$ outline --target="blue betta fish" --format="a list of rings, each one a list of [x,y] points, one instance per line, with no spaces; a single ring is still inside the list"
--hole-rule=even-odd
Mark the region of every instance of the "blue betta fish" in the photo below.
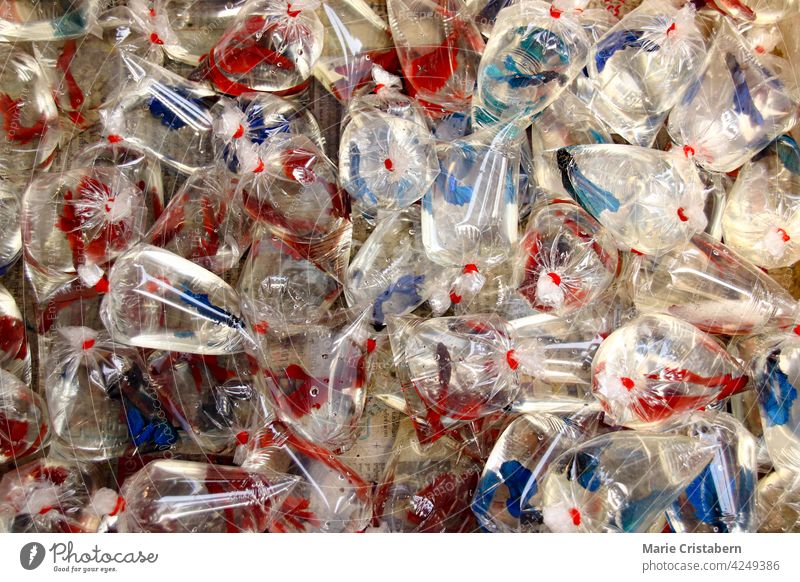
[[[497,65],[492,64],[487,67],[485,72],[488,77],[494,81],[500,83],[507,83],[511,88],[516,89],[539,86],[555,81],[560,85],[564,85],[568,80],[566,76],[556,71],[547,70],[531,74],[522,71],[510,55],[504,58],[504,68],[511,74],[504,74]]]
[[[472,506],[473,512],[480,517],[489,517],[489,508],[500,486],[504,484],[510,494],[506,500],[506,509],[513,518],[520,518],[523,508],[527,506],[531,498],[536,494],[538,487],[531,471],[517,460],[512,459],[503,462],[500,467],[499,472],[489,471],[483,476],[478,484]]]
[[[766,360],[766,374],[763,380],[759,383],[758,390],[759,403],[769,426],[781,426],[787,423],[791,416],[791,409],[794,402],[797,398],[797,390],[791,383],[786,375],[780,368],[779,358],[778,354],[772,354]]]
[[[790,135],[783,135],[778,137],[775,143],[777,154],[782,164],[787,170],[796,175],[800,175],[800,148],[795,140]]]
[[[200,99],[191,97],[185,89],[167,86],[156,83],[152,86],[157,93],[148,99],[148,108],[151,115],[159,120],[161,124],[172,130],[179,130],[188,125],[188,120],[204,117],[209,117],[207,105]]]
[[[133,443],[141,453],[157,450],[166,450],[178,441],[178,432],[165,418],[158,416],[154,397],[145,372],[140,366],[134,365],[123,373],[116,376],[107,386],[108,397],[121,400],[130,436]]]
[[[374,193],[369,189],[364,179],[360,173],[360,151],[356,142],[351,142],[349,146],[350,166],[350,173],[351,177],[349,190],[353,196],[372,205],[378,204],[378,200]]]
[[[203,317],[219,324],[238,329],[245,329],[244,321],[239,317],[211,303],[208,294],[198,293],[192,292],[187,283],[181,283],[182,291],[178,293],[180,300],[194,309]]]
[[[443,171],[442,170],[437,178],[440,181],[439,186],[443,193],[444,198],[447,203],[458,206],[462,206],[470,202],[472,198],[473,192],[471,187],[460,183],[456,177]]]
[[[630,48],[635,48],[643,50],[647,52],[653,52],[662,48],[658,44],[650,40],[643,38],[645,32],[640,30],[620,30],[609,34],[600,39],[596,47],[595,62],[598,73],[603,71],[607,63],[616,52]]]
[[[722,522],[722,514],[717,489],[714,480],[714,476],[710,464],[690,483],[686,490],[687,501],[693,509],[695,517],[700,521],[709,525],[715,526],[724,525]],[[680,504],[678,500],[674,504],[677,513],[680,509]]]
[[[567,148],[562,148],[557,151],[557,163],[561,174],[562,184],[569,194],[582,206],[596,218],[604,211],[617,212],[620,207],[620,202],[612,193],[594,184],[581,173]]]
[[[727,472],[713,470],[713,461],[692,481],[686,490],[686,501],[691,507],[697,520],[710,526],[720,533],[729,533],[731,529],[730,519],[724,519],[725,515],[719,493],[719,487],[725,487],[725,499],[734,503],[734,508],[741,509],[748,505],[755,492],[755,476],[752,471],[742,468],[738,471],[738,481],[735,475],[729,475],[729,482],[725,482]],[[675,513],[680,514],[682,507],[680,501],[674,501],[673,508]]]
[[[383,325],[385,317],[384,308],[385,304],[391,300],[399,301],[399,305],[393,308],[390,314],[397,315],[404,313],[422,303],[423,299],[418,291],[425,280],[425,276],[421,275],[407,274],[402,276],[388,286],[375,300],[373,310],[373,319],[376,324]]]
[[[730,72],[734,87],[733,100],[733,108],[736,113],[748,116],[754,125],[762,125],[764,121],[762,114],[757,108],[752,98],[743,68],[736,58],[732,53],[725,54],[725,62]]]
[[[144,414],[129,401],[124,399],[126,419],[133,444],[138,448],[146,451],[167,449],[178,441],[178,434],[175,428],[166,421],[155,416],[151,418],[145,418]]]
[[[87,8],[75,8],[72,2],[66,4],[62,2],[62,7],[66,9],[64,13],[52,21],[52,24],[55,36],[59,38],[71,37],[85,34],[87,22],[86,16]]]
[[[290,121],[281,115],[272,125],[268,125],[265,118],[263,106],[259,105],[249,108],[246,114],[248,131],[247,136],[250,141],[257,144],[263,144],[266,140],[274,135],[281,133],[290,133]]]
[[[597,473],[599,466],[599,459],[583,451],[579,451],[574,457],[572,466],[568,475],[569,479],[575,480],[585,489],[590,492],[594,492],[598,490],[602,482]]]

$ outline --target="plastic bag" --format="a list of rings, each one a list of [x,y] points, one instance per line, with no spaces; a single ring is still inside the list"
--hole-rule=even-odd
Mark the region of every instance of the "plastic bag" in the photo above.
[[[465,454],[455,442],[449,439],[443,439],[425,447],[419,443],[410,425],[404,422],[398,431],[391,457],[376,494],[376,515],[380,516],[378,526],[385,531],[393,532],[436,533],[472,531],[474,527],[474,517],[469,509],[480,472],[480,464]]]
[[[725,19],[716,33],[705,72],[692,84],[672,111],[669,118],[668,128],[671,138],[706,169],[717,172],[730,172],[745,163],[774,139],[794,126],[797,122],[800,92],[788,62],[777,55],[760,56],[751,50],[742,37]]]
[[[120,532],[130,533],[143,532],[166,533],[196,532],[215,533],[254,533],[266,531],[275,518],[279,507],[297,483],[298,478],[267,471],[250,472],[242,468],[175,460],[158,460],[149,463],[125,482],[121,492],[126,507],[119,517],[118,528]]]
[[[339,164],[342,183],[351,195],[355,207],[371,218],[381,213],[400,210],[420,199],[429,190],[439,171],[434,142],[423,113],[415,101],[401,94],[395,85],[399,81],[378,70],[374,74],[377,85],[375,93],[356,97],[349,104],[348,115],[343,121],[344,128],[340,139]]]
[[[531,216],[515,257],[515,282],[519,293],[524,296],[536,310],[566,313],[577,310],[590,304],[609,288],[621,266],[620,260],[614,241],[602,226],[577,205],[556,202],[540,209]]]
[[[0,59],[4,64],[0,74],[0,118],[2,125],[0,136],[0,175],[7,177],[36,168],[47,169],[60,137],[57,109],[52,94],[52,83],[49,75],[32,56],[20,47],[0,43]]]
[[[143,149],[171,167],[186,174],[211,166],[213,162],[212,130],[213,120],[207,99],[215,94],[203,86],[185,79],[162,68],[121,50],[120,54],[127,71],[127,81],[100,111],[105,136],[112,142],[128,141]]]
[[[800,148],[791,136],[785,135],[780,137],[767,148],[758,154],[739,171],[736,181],[728,196],[722,220],[722,231],[726,245],[746,259],[764,268],[774,268],[790,266],[800,259],[800,249],[795,238],[800,237],[800,164]]]
[[[298,437],[279,422],[274,422],[256,432],[236,453],[244,468],[267,467],[297,477],[299,481],[279,509],[276,520],[270,528],[270,532],[310,532],[333,533],[360,532],[366,528],[372,515],[372,498],[371,487],[356,471],[326,449]]]
[[[317,14],[324,26],[325,34],[322,52],[313,74],[332,95],[344,103],[348,102],[362,86],[370,82],[373,65],[377,65],[389,71],[395,71],[399,66],[398,58],[387,22],[373,10],[370,4],[362,0],[322,0]]]
[[[376,329],[383,329],[388,316],[408,314],[429,299],[448,295],[450,282],[457,274],[457,269],[443,269],[428,259],[420,240],[420,207],[415,205],[381,220],[350,263],[345,284],[345,293],[349,306],[371,306],[371,318]]]
[[[400,62],[407,80],[409,93],[437,111],[463,111],[468,109],[485,43],[462,0],[387,0],[388,19]]]
[[[238,295],[227,283],[202,267],[165,250],[143,244],[135,247],[117,260],[108,277],[109,292],[104,296],[100,313],[106,327],[115,341],[129,345],[157,349],[168,349],[190,353],[217,355],[237,353],[252,343],[241,315]]]
[[[739,335],[792,326],[796,318],[797,303],[786,290],[768,275],[707,235],[701,234],[695,236],[688,245],[680,247],[661,257],[641,257],[633,273],[633,297],[638,309],[644,312],[662,312],[681,318],[709,333]]]
[[[42,340],[43,363],[48,372],[45,382],[46,395],[50,413],[54,445],[62,457],[91,461],[106,460],[120,456],[132,446],[141,454],[171,449],[180,438],[168,418],[164,418],[160,403],[153,392],[144,364],[136,352],[113,343],[106,333],[79,326],[58,327]]]
[[[556,460],[543,485],[543,518],[545,526],[553,533],[592,532],[643,532],[649,529],[661,514],[713,459],[715,447],[686,437],[621,431],[599,436],[568,451]]]
[[[181,188],[172,198],[169,204],[144,238],[148,243],[166,249],[203,267],[217,275],[236,267],[249,246],[252,221],[240,206],[230,200],[233,188],[228,177],[219,172],[198,172],[187,179]]]
[[[301,327],[271,326],[258,336],[259,346],[257,356],[259,363],[257,382],[270,396],[278,417],[303,438],[337,452],[345,451],[352,446],[357,436],[366,401],[371,357],[377,346],[377,341],[370,332],[368,312],[355,309],[333,311]]]
[[[50,430],[45,404],[40,397],[9,372],[0,368],[0,465],[9,462],[19,462],[48,445]]]
[[[749,377],[743,366],[729,355],[718,341],[683,321],[667,315],[644,315],[620,327],[606,338],[597,351],[592,362],[593,392],[615,424],[632,428],[652,428],[672,420],[687,417],[689,413],[723,399],[747,388]]]
[[[296,91],[298,87],[308,80],[322,53],[324,28],[315,11],[319,4],[318,0],[252,0],[244,5],[219,39],[209,51],[190,79],[197,81],[208,80],[221,92],[235,96],[250,91]]]
[[[556,99],[579,73],[585,64],[590,47],[590,40],[574,14],[576,9],[585,7],[587,1],[557,0],[552,4],[538,0],[525,0],[502,9],[499,13],[478,72],[478,86],[472,108],[473,122],[481,128],[500,122],[521,120],[524,125]]]
[[[58,2],[43,2],[27,0],[11,0],[5,3],[0,24],[0,42],[17,42],[77,38],[93,31],[99,9],[100,0],[72,0],[68,3]]]
[[[609,230],[623,250],[632,250],[640,254],[662,254],[688,242],[693,235],[704,230],[708,222],[704,212],[706,193],[694,164],[683,156],[675,152],[664,152],[626,145],[578,145],[557,150],[557,160],[564,187],[577,202]],[[654,173],[660,177],[657,181],[649,179]]]
[[[697,80],[706,62],[706,40],[701,26],[696,22],[694,5],[689,3],[682,7],[680,0],[650,1],[631,12],[597,41],[591,52],[587,67],[592,89],[591,99],[588,104],[599,118],[603,119],[615,132],[632,144],[650,147],[669,112],[689,86]]]
[[[33,180],[24,195],[22,205],[22,236],[27,271],[38,301],[42,302],[57,289],[77,278],[85,287],[104,286],[108,264],[142,238],[151,219],[146,194],[128,179],[118,167],[97,167],[66,170],[59,174],[44,174]]]

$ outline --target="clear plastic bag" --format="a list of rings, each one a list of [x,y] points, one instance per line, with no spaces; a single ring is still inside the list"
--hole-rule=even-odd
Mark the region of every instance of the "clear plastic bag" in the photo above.
[[[556,533],[595,532],[645,532],[657,521],[662,513],[713,459],[714,446],[686,437],[622,431],[599,436],[568,451],[554,461],[543,485],[543,522],[550,531]]]
[[[546,412],[520,416],[509,424],[497,440],[482,472],[472,503],[472,510],[483,529],[492,532],[540,532],[543,528],[541,480],[547,473],[551,462],[581,442],[587,440],[597,431],[598,414],[572,415],[563,418]]]
[[[246,3],[246,0],[205,0],[201,2],[194,0],[128,0],[128,5],[137,17],[143,21],[150,41],[161,48],[170,58],[185,64],[196,66],[217,42]]]
[[[140,453],[169,450],[178,442],[179,436],[169,420],[163,416],[161,404],[153,392],[144,364],[134,351],[113,343],[106,333],[79,326],[60,326],[41,339],[44,368],[48,371],[45,381],[46,396],[50,413],[54,447],[63,458],[92,461],[107,460],[120,456],[132,447]]]
[[[104,297],[100,312],[104,323],[114,340],[124,344],[155,349],[168,349],[190,353],[217,355],[237,353],[252,343],[239,307],[239,297],[229,285],[212,273],[193,263],[165,250],[141,243],[117,260],[108,277],[109,291]]]
[[[44,2],[33,0],[10,0],[5,2],[0,20],[0,42],[20,42],[75,38],[83,36],[93,31],[101,4],[100,0],[72,0],[68,2]]]
[[[235,201],[230,201],[233,189],[229,178],[220,172],[204,172],[200,171],[189,177],[182,187],[172,198],[162,214],[144,238],[148,243],[168,250],[203,267],[216,274],[221,274],[236,267],[249,246],[252,220]]]
[[[0,75],[0,118],[2,125],[0,132],[0,175],[11,178],[17,173],[23,173],[34,168],[46,169],[52,160],[52,156],[60,138],[57,109],[52,94],[52,81],[47,71],[22,47],[0,43],[0,61],[4,63]]]
[[[614,143],[604,123],[598,120],[587,106],[570,92],[564,92],[556,101],[542,111],[531,128],[531,139],[533,158],[533,178],[537,186],[566,198],[570,195],[562,183],[561,173],[558,168],[556,153],[560,148],[576,145],[609,144]]]
[[[706,169],[717,172],[729,172],[739,167],[774,139],[794,126],[797,122],[800,93],[789,62],[776,55],[761,56],[750,49],[745,40],[726,19],[718,27],[709,55],[707,68],[697,81],[691,85],[670,114],[668,128],[672,139]]]
[[[714,458],[678,498],[667,511],[668,520],[672,529],[678,533],[739,533],[756,531],[757,441],[742,424],[728,414],[717,412],[694,415],[687,424],[685,434],[702,442],[711,444],[717,449]]]
[[[308,80],[322,53],[324,28],[315,11],[319,4],[318,0],[251,0],[242,7],[220,38],[209,51],[191,78],[195,81],[208,80],[221,92],[235,96],[250,91],[282,91],[293,90]]]
[[[631,144],[650,147],[668,114],[690,85],[697,80],[706,62],[706,39],[701,26],[696,22],[694,5],[689,3],[682,7],[680,0],[649,1],[628,14],[596,42],[589,57],[587,68],[592,87],[591,100],[587,103],[597,115]]]
[[[519,361],[521,376],[527,376],[537,385],[549,386],[552,391],[557,386],[581,386],[580,393],[591,385],[591,363],[597,349],[606,337],[631,317],[627,306],[618,304],[608,296],[600,298],[584,309],[562,316],[538,312],[508,322],[514,333],[516,343],[514,357]],[[517,410],[524,411],[530,406],[544,405],[542,394],[538,394],[532,399],[527,398],[523,387],[513,405]]]
[[[118,528],[120,532],[186,533],[191,532],[218,533],[256,533],[265,531],[276,518],[278,509],[297,483],[297,478],[265,470],[249,471],[242,468],[178,460],[157,460],[149,463],[125,482],[121,494],[125,501],[125,508],[119,517]]]
[[[739,335],[792,326],[797,316],[797,301],[770,276],[745,260],[721,243],[704,234],[698,234],[687,245],[680,247],[661,257],[641,257],[634,266],[633,281],[633,297],[637,308],[643,312],[662,312],[681,318],[709,333]]]
[[[391,532],[422,533],[468,532],[475,530],[475,519],[469,508],[481,470],[480,463],[468,456],[452,439],[442,439],[430,445],[420,445],[409,423],[403,423],[398,431],[391,457],[376,493],[376,514],[379,518],[378,525],[382,530]]]
[[[373,6],[363,0],[322,0],[317,13],[324,26],[325,34],[322,52],[313,74],[332,95],[344,103],[348,102],[362,86],[370,82],[373,65],[377,65],[389,71],[395,71],[399,65],[397,56],[389,27],[386,21],[373,10]]]
[[[52,459],[38,459],[5,474],[0,481],[0,533],[96,533],[100,527],[103,514],[117,514],[123,503],[107,503],[110,491],[103,486],[103,480],[100,470],[96,465],[71,463]]]
[[[0,185],[0,276],[4,275],[14,264],[22,252],[22,246],[20,226],[20,200],[17,194],[8,186],[12,186],[4,181]]]
[[[345,295],[350,306],[371,306],[371,318],[376,329],[383,329],[388,316],[408,314],[430,298],[449,294],[449,282],[457,275],[457,269],[443,269],[431,261],[426,254],[420,239],[420,207],[415,205],[381,220],[350,263],[345,284]]]
[[[611,285],[621,266],[615,242],[603,227],[577,205],[557,202],[539,209],[532,215],[520,242],[519,249],[514,259],[515,283],[518,291],[535,309],[565,314],[582,308],[596,301]]]
[[[740,170],[733,187],[728,195],[722,220],[722,232],[726,245],[746,259],[761,267],[776,268],[789,266],[800,260],[800,247],[795,239],[800,238],[800,146],[788,135],[783,135],[757,155]]]
[[[214,119],[214,147],[217,158],[223,161],[230,171],[236,173],[255,172],[263,160],[258,158],[265,156],[271,141],[290,135],[305,136],[317,146],[320,151],[324,151],[322,133],[317,121],[307,109],[301,108],[300,104],[267,93],[243,93],[235,101],[228,98],[222,98],[211,108]]]
[[[164,209],[165,199],[164,187],[162,177],[162,167],[157,159],[142,149],[130,143],[101,140],[73,152],[74,156],[67,165],[71,168],[113,167],[120,172],[143,192],[148,205],[148,222],[159,218]]]
[[[499,128],[489,128],[461,139],[440,145],[438,153],[441,171],[431,190],[422,199],[422,239],[429,257],[435,262],[444,266],[459,267],[472,264],[479,269],[497,264],[507,259],[517,239],[519,160],[520,129],[512,125]]]
[[[108,264],[142,238],[152,217],[145,194],[119,168],[99,166],[67,170],[59,174],[42,174],[31,183],[24,195],[22,205],[22,234],[26,267],[38,301],[42,302],[57,289],[75,279],[88,288],[104,284]]]
[[[41,397],[31,390],[10,372],[0,369],[0,465],[10,462],[18,463],[39,450],[47,446],[50,436],[50,428],[45,405]]]
[[[626,145],[578,145],[557,150],[557,159],[564,189],[613,235],[622,249],[635,251],[639,253],[659,255],[688,242],[693,235],[704,230],[707,225],[707,219],[704,212],[706,193],[694,164],[684,156],[674,152],[664,152]],[[652,175],[659,175],[659,180],[651,180]]]
[[[462,0],[387,0],[388,19],[400,62],[408,83],[408,92],[423,102],[443,111],[463,111],[467,109],[473,92],[484,43],[480,33]]]
[[[105,136],[112,142],[128,141],[150,153],[165,164],[183,173],[189,174],[213,165],[213,119],[208,98],[214,96],[214,92],[201,85],[187,80],[167,70],[124,51],[119,52],[126,69],[127,81],[100,111]]]
[[[326,256],[305,255],[275,236],[263,236],[251,249],[240,276],[237,288],[241,296],[242,309],[256,334],[265,334],[270,327],[291,327],[322,319],[342,292],[342,285],[337,275],[328,271],[323,265],[330,262]],[[339,260],[333,258],[334,265]]]
[[[50,70],[54,87],[53,93],[59,110],[65,114],[77,129],[84,129],[99,121],[98,109],[113,96],[125,79],[126,69],[118,55],[118,51],[125,51],[160,65],[161,60],[151,55],[152,46],[145,37],[139,22],[125,9],[120,9],[114,16],[103,20],[98,26],[97,33],[79,38],[35,43],[34,50],[37,60]]]
[[[161,351],[151,354],[147,362],[147,372],[152,381],[155,394],[173,423],[182,428],[204,453],[222,453],[229,452],[246,437],[249,428],[268,415],[264,398],[255,385],[252,378],[254,370],[253,362],[243,354],[216,356]]]
[[[390,333],[396,358],[401,358],[408,372],[410,384],[427,406],[438,415],[457,420],[471,421],[505,409],[514,399],[519,388],[514,371],[518,365],[513,352],[514,345],[509,326],[502,318],[494,315],[475,315],[406,321],[390,319]],[[408,327],[396,333],[393,328],[398,325]]]
[[[592,365],[593,391],[614,424],[634,428],[652,428],[677,419],[685,418],[694,411],[726,398],[748,387],[749,377],[744,367],[730,356],[717,340],[680,319],[665,315],[644,315],[620,327],[605,339],[595,354]]]
[[[737,20],[745,22],[770,23],[781,19],[796,12],[799,6],[797,0],[721,0],[714,2],[714,6],[721,12],[732,17]]]
[[[538,0],[525,0],[502,9],[499,14],[478,71],[478,84],[472,108],[473,122],[480,127],[520,119],[526,126],[533,117],[554,101],[568,86],[584,67],[591,44],[582,26],[575,16],[575,7],[585,7],[587,2],[557,1],[553,4]]]
[[[797,374],[800,361],[800,337],[794,332],[749,337],[735,344],[735,352],[748,362],[753,376],[764,441],[773,467],[796,473],[800,471],[800,414],[797,401]]]
[[[350,210],[347,193],[339,188],[337,167],[309,137],[288,134],[270,141],[256,168],[240,179],[235,194],[253,218],[269,224],[274,234],[285,235],[297,241],[315,242],[334,237],[338,231],[348,230]]]
[[[351,467],[326,449],[298,437],[279,422],[274,422],[255,432],[249,439],[246,445],[237,450],[237,457],[244,468],[265,467],[299,478],[298,482],[277,512],[277,518],[270,528],[273,533],[295,532],[348,533],[364,531],[372,515],[372,497],[371,486]]]
[[[25,382],[29,382],[29,369],[30,363],[29,359],[28,344],[23,317],[13,297],[6,288],[0,285],[0,369],[7,370]]]
[[[758,513],[760,521],[758,531],[765,533],[796,533],[800,531],[800,478],[796,473],[790,471],[778,470],[762,478],[758,484]]]
[[[400,82],[381,70],[374,73],[377,84],[375,93],[355,97],[349,104],[348,113],[344,120],[339,149],[339,165],[342,183],[352,197],[354,205],[366,215],[372,217],[379,214],[403,209],[420,199],[429,190],[439,171],[434,141],[423,113],[414,100],[400,93],[394,83]]]
[[[278,417],[303,438],[337,452],[346,450],[352,446],[357,436],[366,401],[371,357],[377,346],[377,341],[371,332],[369,312],[357,309],[332,311],[300,327],[271,326],[258,336],[259,346],[257,356],[259,363],[257,381],[264,391],[269,394]]]

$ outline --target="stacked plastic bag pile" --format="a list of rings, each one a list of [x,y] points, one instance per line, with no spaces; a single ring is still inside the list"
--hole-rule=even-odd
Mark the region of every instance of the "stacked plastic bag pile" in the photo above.
[[[0,19],[0,273],[22,257],[30,307],[0,286],[0,532],[261,532],[312,531],[695,532],[800,531],[800,310],[796,299],[769,274],[800,261],[800,148],[792,136],[800,117],[800,3],[795,0],[648,0],[631,11],[630,2],[437,0],[232,0],[18,1],[3,2]],[[342,104],[340,128],[320,128],[308,96],[320,85]]]

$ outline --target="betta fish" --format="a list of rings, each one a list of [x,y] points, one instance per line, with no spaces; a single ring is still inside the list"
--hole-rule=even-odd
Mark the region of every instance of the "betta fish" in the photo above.
[[[418,291],[425,279],[424,275],[417,276],[412,274],[408,274],[399,278],[388,286],[375,300],[373,310],[373,319],[377,325],[383,325],[385,316],[384,309],[384,305],[392,299],[401,300],[400,311],[401,312],[419,305],[423,300]]]
[[[791,415],[791,408],[797,397],[797,391],[790,381],[788,377],[780,368],[779,357],[774,354],[767,359],[766,368],[766,377],[759,387],[758,394],[761,406],[765,413],[768,425],[775,426],[782,426],[788,422]]]
[[[562,184],[569,194],[585,209],[596,218],[604,211],[615,213],[620,209],[620,202],[612,193],[594,184],[580,172],[567,148],[562,148],[557,151],[557,163],[561,174]]]
[[[596,49],[595,62],[598,74],[603,71],[607,63],[616,52],[630,48],[634,48],[641,49],[647,52],[654,52],[661,48],[658,44],[650,40],[643,38],[645,32],[640,30],[621,30],[609,34],[602,38],[598,43]]]
[[[764,121],[763,116],[754,103],[749,87],[746,81],[746,77],[741,65],[733,54],[727,53],[725,57],[726,66],[728,67],[733,83],[734,88],[733,99],[733,109],[739,114],[748,116],[753,124],[757,126],[763,125]]]
[[[208,294],[198,293],[192,292],[187,283],[182,283],[179,295],[180,300],[196,310],[200,316],[204,318],[219,324],[238,329],[244,329],[245,325],[243,320],[239,317],[211,303]]]

